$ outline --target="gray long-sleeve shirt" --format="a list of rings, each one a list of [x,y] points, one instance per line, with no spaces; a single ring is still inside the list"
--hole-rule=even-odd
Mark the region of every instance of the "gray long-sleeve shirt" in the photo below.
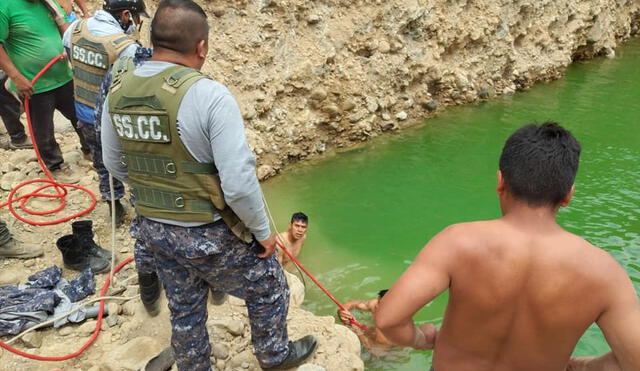
[[[255,171],[255,159],[247,144],[242,117],[237,103],[226,87],[209,79],[201,79],[190,87],[183,99],[178,110],[177,119],[178,130],[181,140],[191,155],[199,162],[214,162],[218,170],[225,199],[227,203],[254,235],[257,240],[267,239],[270,234],[269,225],[262,198],[262,192]],[[120,161],[123,150],[121,143],[114,129],[108,109],[104,109],[101,117],[103,161],[106,167],[115,177],[123,181],[127,180],[127,169]],[[150,77],[174,65],[168,62],[148,61],[139,66],[134,72],[136,76]],[[171,220],[153,219],[164,223],[190,227],[204,224],[182,222]],[[108,95],[104,106],[108,108]]]

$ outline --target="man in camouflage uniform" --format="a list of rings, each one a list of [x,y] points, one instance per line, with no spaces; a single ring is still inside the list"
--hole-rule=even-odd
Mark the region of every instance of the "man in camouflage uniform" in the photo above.
[[[179,370],[210,370],[210,347],[206,325],[208,292],[211,287],[242,298],[247,302],[254,349],[259,363],[264,369],[288,369],[302,363],[316,348],[316,340],[312,335],[289,343],[286,324],[289,294],[282,268],[275,259],[275,236],[271,234],[255,169],[255,160],[248,146],[240,113],[236,102],[225,87],[205,77],[198,71],[203,65],[208,49],[208,24],[203,9],[191,0],[164,0],[158,6],[151,28],[151,38],[154,49],[153,59],[137,67],[130,61],[119,61],[113,67],[113,80],[101,119],[103,159],[106,167],[115,176],[129,182],[136,198],[137,226],[135,235],[154,255],[159,276],[164,286],[171,313],[172,341]]]

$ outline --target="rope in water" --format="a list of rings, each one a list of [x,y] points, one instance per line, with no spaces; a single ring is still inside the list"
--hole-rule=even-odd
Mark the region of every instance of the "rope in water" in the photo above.
[[[36,142],[32,125],[30,111],[30,98],[25,98],[24,104],[31,141],[32,141],[37,160],[42,170],[46,175],[47,179],[36,179],[25,181],[21,183],[10,191],[8,199],[5,203],[0,204],[0,208],[8,206],[9,210],[13,216],[22,221],[29,224],[39,226],[59,224],[89,213],[95,208],[97,201],[95,194],[86,188],[76,185],[57,182],[45,165]],[[67,188],[72,188],[80,190],[88,194],[91,199],[91,204],[86,209],[68,216],[53,220],[43,221],[33,221],[18,214],[13,205],[16,202],[20,201],[20,209],[29,214],[33,215],[42,216],[54,214],[64,209],[67,204],[66,197],[68,193]],[[27,204],[31,199],[37,197],[59,199],[59,205],[54,209],[43,211],[38,211],[30,209]],[[65,55],[60,55],[50,60],[45,67],[32,79],[31,84],[35,85],[36,81],[54,64],[60,60],[64,59]],[[23,187],[34,183],[46,183],[33,191],[14,198],[15,194]],[[41,192],[50,188],[55,189],[55,193],[49,193]]]
[[[305,268],[295,256],[288,251],[288,250],[280,240],[280,234],[277,229],[274,219],[272,215],[267,201],[263,195],[263,200],[269,219],[275,230],[277,235],[276,242],[277,247],[285,253],[291,260],[295,264],[298,269],[303,271],[320,289],[323,293],[333,301],[338,307],[340,309],[344,311],[348,310]],[[368,327],[357,322],[357,320],[352,316],[350,320],[350,323],[355,326],[364,331],[368,330]]]

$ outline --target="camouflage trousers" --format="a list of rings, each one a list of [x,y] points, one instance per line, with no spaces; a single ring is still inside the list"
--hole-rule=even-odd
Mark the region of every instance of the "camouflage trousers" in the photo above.
[[[142,217],[138,216],[132,220],[130,227],[130,235],[135,238],[134,249],[134,260],[138,274],[149,274],[157,271],[156,266],[155,258],[153,254],[138,236],[140,236],[140,225]]]
[[[211,348],[206,327],[207,317],[207,296],[211,288],[246,300],[251,328],[251,338],[256,356],[263,367],[275,366],[283,361],[289,353],[286,320],[288,310],[289,290],[282,268],[274,256],[262,259],[255,256],[263,249],[257,242],[245,243],[236,237],[223,222],[188,228],[161,223],[140,216],[137,238],[154,254],[159,276],[163,284],[171,313],[172,334],[171,343],[174,350],[178,369],[192,371],[211,370]]]

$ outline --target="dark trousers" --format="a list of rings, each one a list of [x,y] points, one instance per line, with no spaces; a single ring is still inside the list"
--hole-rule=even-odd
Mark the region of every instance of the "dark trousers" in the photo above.
[[[21,110],[21,103],[3,87],[7,79],[6,75],[2,74],[0,78],[0,116],[13,143],[21,143],[26,139],[26,135],[24,127],[20,120]]]
[[[62,153],[54,135],[54,125],[53,118],[54,110],[58,110],[66,118],[70,121],[80,139],[81,146],[83,153],[89,153],[90,151],[83,136],[78,127],[74,103],[74,91],[73,82],[72,81],[62,86],[47,92],[31,95],[29,110],[31,117],[33,132],[37,145],[44,162],[49,170],[54,170],[59,169],[63,161]]]

